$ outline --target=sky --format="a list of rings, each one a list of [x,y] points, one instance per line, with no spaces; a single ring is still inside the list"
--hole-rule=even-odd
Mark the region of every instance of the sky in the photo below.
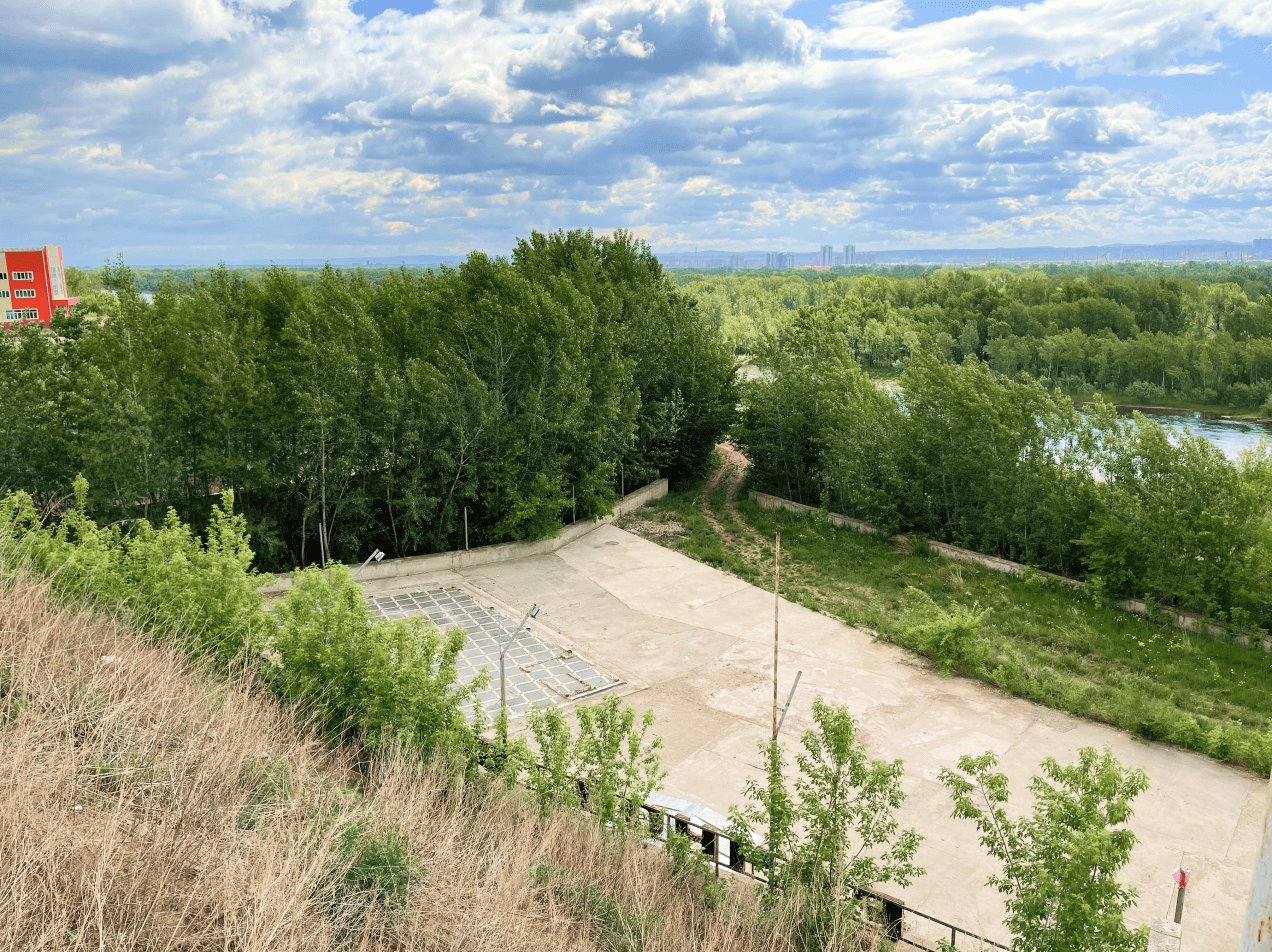
[[[861,248],[998,247],[1272,237],[1272,0],[1052,0],[1018,5],[955,0],[595,0],[0,0],[0,247],[61,244],[69,263],[91,266],[119,254],[137,264],[487,252],[505,254],[531,230],[624,228],[660,250],[806,251],[824,243]]]

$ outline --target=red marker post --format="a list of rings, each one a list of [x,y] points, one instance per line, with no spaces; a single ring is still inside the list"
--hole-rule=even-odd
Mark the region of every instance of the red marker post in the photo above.
[[[1182,918],[1185,894],[1190,881],[1190,871],[1181,867],[1174,872],[1172,876],[1177,888],[1174,922],[1178,924],[1182,922]]]

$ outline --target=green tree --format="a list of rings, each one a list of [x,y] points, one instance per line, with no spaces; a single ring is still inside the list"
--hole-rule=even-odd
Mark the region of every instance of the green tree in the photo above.
[[[857,735],[858,724],[845,708],[832,706],[819,697],[813,703],[814,728],[801,737],[803,752],[796,757],[800,770],[793,799],[785,785],[782,754],[776,741],[761,746],[767,765],[765,785],[748,781],[749,808],[731,808],[732,832],[754,864],[768,870],[772,885],[805,889],[822,905],[852,899],[856,890],[891,881],[905,886],[924,871],[912,862],[922,838],[912,829],[901,830],[895,814],[904,801],[902,761],[870,760]],[[767,830],[768,839],[762,846],[755,840],[753,829]]]
[[[1035,776],[1030,786],[1034,799],[1032,812],[1015,821],[1006,813],[1009,791],[1006,774],[992,772],[998,762],[994,753],[960,758],[958,770],[942,769],[940,780],[951,792],[955,816],[975,822],[985,850],[1002,864],[1002,874],[989,877],[988,883],[1005,895],[1008,915],[1005,923],[1016,938],[1012,948],[1025,952],[1133,952],[1147,948],[1148,929],[1127,930],[1122,917],[1138,896],[1135,890],[1119,884],[1116,874],[1128,862],[1137,839],[1125,825],[1131,817],[1131,801],[1149,786],[1143,770],[1126,770],[1107,749],[1101,756],[1092,748],[1082,748],[1077,764],[1062,766],[1051,757],[1042,763],[1043,777]]]

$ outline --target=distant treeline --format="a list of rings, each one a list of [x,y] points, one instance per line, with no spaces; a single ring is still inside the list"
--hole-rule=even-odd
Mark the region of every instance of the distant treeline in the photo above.
[[[1035,380],[1013,381],[971,355],[957,365],[936,352],[915,350],[895,392],[881,388],[861,368],[837,306],[804,310],[786,325],[781,342],[772,337],[757,348],[755,359],[763,373],[744,384],[743,413],[734,438],[751,460],[751,486],[867,520],[890,532],[915,530],[929,536],[1067,575],[1085,577],[1096,594],[1131,596],[1268,625],[1272,615],[1272,448],[1266,443],[1235,464],[1203,437],[1184,436],[1173,443],[1164,427],[1144,417],[1122,418],[1106,402],[1088,415]]]
[[[330,558],[358,561],[378,546],[395,556],[463,546],[465,509],[471,545],[546,536],[568,521],[607,513],[623,485],[630,489],[661,475],[679,478],[703,472],[714,444],[735,418],[738,391],[733,358],[713,322],[667,280],[646,246],[621,233],[608,240],[576,232],[530,236],[506,260],[475,253],[457,269],[386,273],[379,282],[327,267],[311,281],[278,266],[253,278],[221,268],[183,284],[170,276],[147,304],[128,266],[110,264],[97,275],[106,291],[92,294],[88,274],[73,274],[86,300],[49,333],[33,327],[10,333],[0,348],[0,489],[26,489],[45,507],[67,500],[78,472],[92,486],[88,509],[99,521],[162,520],[170,508],[196,528],[206,525],[216,493],[231,488],[249,524],[262,568],[281,569],[317,562],[321,532]]]
[[[873,274],[844,278],[821,272],[789,272],[760,277],[746,275],[678,277],[678,284],[698,301],[700,309],[719,321],[728,344],[740,353],[755,350],[766,336],[775,337],[802,308],[818,308],[834,325],[859,365],[873,373],[896,377],[918,351],[932,351],[955,363],[971,356],[987,361],[992,370],[1016,380],[1026,374],[1075,397],[1090,398],[1096,391],[1143,403],[1170,402],[1272,412],[1272,267],[1194,265],[1172,268],[1138,265],[1098,269],[1053,266],[1031,269],[936,270],[912,277]]]

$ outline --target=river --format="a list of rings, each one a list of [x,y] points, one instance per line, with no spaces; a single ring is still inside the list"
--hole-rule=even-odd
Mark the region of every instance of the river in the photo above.
[[[1235,460],[1243,450],[1256,446],[1262,437],[1272,438],[1272,425],[1221,419],[1204,419],[1201,414],[1188,411],[1164,412],[1150,409],[1144,415],[1166,426],[1188,430],[1194,435],[1202,436],[1221,449],[1229,459]],[[1127,416],[1132,411],[1126,410]]]

